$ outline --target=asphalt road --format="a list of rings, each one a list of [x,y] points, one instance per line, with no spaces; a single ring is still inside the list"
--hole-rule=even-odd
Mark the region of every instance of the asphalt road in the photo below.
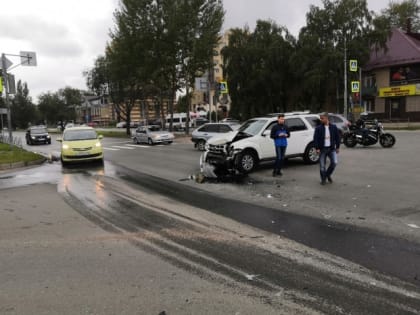
[[[414,145],[418,132],[396,132],[397,144],[392,150],[378,147],[347,149],[342,150],[334,184],[325,186],[319,186],[317,166],[307,166],[299,161],[289,161],[282,178],[271,178],[269,166],[263,167],[240,182],[223,183],[211,182],[199,184],[187,178],[198,171],[199,152],[195,151],[187,139],[168,146],[135,146],[117,139],[103,139],[107,162],[102,170],[89,167],[62,169],[57,162],[38,169],[3,176],[0,185],[2,200],[22,185],[52,183],[58,187],[58,192],[76,214],[107,233],[109,237],[123,239],[136,248],[187,272],[177,279],[181,283],[192,274],[201,278],[210,292],[219,286],[242,289],[225,292],[231,294],[247,295],[262,303],[257,303],[254,309],[243,307],[239,314],[269,313],[392,314],[414,314],[420,309],[418,285],[420,208],[416,197],[419,180],[418,167],[414,158],[420,149]],[[34,146],[33,149],[47,154],[58,149],[58,142],[49,146]],[[200,313],[223,314],[210,304]],[[242,301],[234,300],[224,313],[234,310]],[[12,201],[3,211],[14,214],[14,205]],[[324,252],[336,254],[349,260],[334,257]],[[25,282],[23,275],[15,289]],[[172,308],[180,304],[167,302]],[[9,306],[12,311],[18,308]]]

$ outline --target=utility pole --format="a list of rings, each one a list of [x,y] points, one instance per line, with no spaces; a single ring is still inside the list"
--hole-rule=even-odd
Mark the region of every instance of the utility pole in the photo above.
[[[366,110],[363,100],[362,95],[363,86],[362,81],[362,69],[363,68],[359,67],[359,83],[360,81],[359,86],[360,86],[359,95],[359,99],[360,107],[364,106],[363,107],[365,112]]]
[[[347,49],[346,36],[344,36],[344,116],[347,120],[348,116],[347,95],[348,94],[347,89]]]
[[[3,78],[5,94],[5,101],[7,108],[7,120],[8,124],[9,140],[9,144],[13,143],[12,142],[12,135],[11,116],[11,112],[9,99],[8,92],[8,76],[7,71],[6,58],[4,53],[2,53],[2,64]]]

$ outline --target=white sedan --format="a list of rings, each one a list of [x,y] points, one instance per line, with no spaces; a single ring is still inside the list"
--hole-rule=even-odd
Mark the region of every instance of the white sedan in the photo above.
[[[175,138],[173,133],[167,131],[163,131],[160,126],[156,125],[150,125],[148,126],[141,126],[137,128],[133,134],[133,142],[137,144],[142,143],[147,143],[150,145],[161,143],[169,144],[173,142],[174,138]]]

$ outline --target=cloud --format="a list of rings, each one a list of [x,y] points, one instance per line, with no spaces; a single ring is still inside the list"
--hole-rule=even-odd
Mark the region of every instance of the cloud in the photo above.
[[[13,17],[6,16],[0,19],[0,28],[3,33],[3,38],[11,40],[20,41],[24,43],[40,54],[56,58],[61,58],[74,57],[82,54],[83,50],[81,45],[76,38],[73,37],[69,27],[56,23],[48,22],[34,16],[22,16],[17,19]]]

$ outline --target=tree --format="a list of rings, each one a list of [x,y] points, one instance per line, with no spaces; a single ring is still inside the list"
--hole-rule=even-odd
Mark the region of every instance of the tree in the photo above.
[[[300,104],[313,110],[327,109],[326,105],[330,105],[331,109],[342,111],[342,106],[338,103],[339,95],[342,95],[344,71],[343,65],[344,55],[347,54],[348,59],[357,59],[361,67],[369,60],[371,47],[383,47],[390,32],[381,19],[374,19],[372,12],[368,11],[366,0],[338,0],[334,1],[322,0],[323,8],[312,6],[307,16],[307,25],[301,29],[295,55],[292,59],[292,64],[295,69],[295,91],[302,91],[295,94],[294,104]]]
[[[399,3],[390,1],[387,8],[381,11],[383,17],[387,20],[391,27],[396,27],[401,29],[407,32],[411,32],[416,33],[420,31],[420,6],[417,0],[405,0]]]
[[[173,112],[173,100],[178,90],[184,86],[188,94],[191,85],[197,72],[204,71],[210,67],[211,57],[213,50],[218,40],[218,33],[221,28],[224,14],[220,0],[121,0],[120,9],[115,12],[115,28],[111,33],[111,42],[107,45],[104,58],[100,57],[96,60],[94,69],[87,74],[89,86],[96,89],[106,86],[117,111],[124,115],[129,126],[131,111],[136,102],[145,103],[151,98],[155,100],[155,104],[161,108],[163,96],[170,97],[170,111]]]
[[[243,30],[237,29],[232,30],[229,39],[229,45],[221,51],[225,62],[224,73],[228,80],[229,91],[232,102],[231,115],[242,120],[264,114],[288,110],[288,98],[292,75],[289,60],[293,53],[294,39],[285,27],[281,27],[270,21],[257,21],[257,26],[252,34],[247,27]]]
[[[12,126],[24,129],[27,128],[29,123],[38,123],[38,117],[36,108],[29,96],[29,90],[26,82],[22,84],[20,79],[17,84],[16,94],[11,101],[12,119]]]
[[[58,122],[59,121],[63,122],[69,119],[66,115],[66,106],[65,102],[61,96],[57,93],[46,92],[39,96],[38,109],[40,113],[41,118],[49,124]]]

